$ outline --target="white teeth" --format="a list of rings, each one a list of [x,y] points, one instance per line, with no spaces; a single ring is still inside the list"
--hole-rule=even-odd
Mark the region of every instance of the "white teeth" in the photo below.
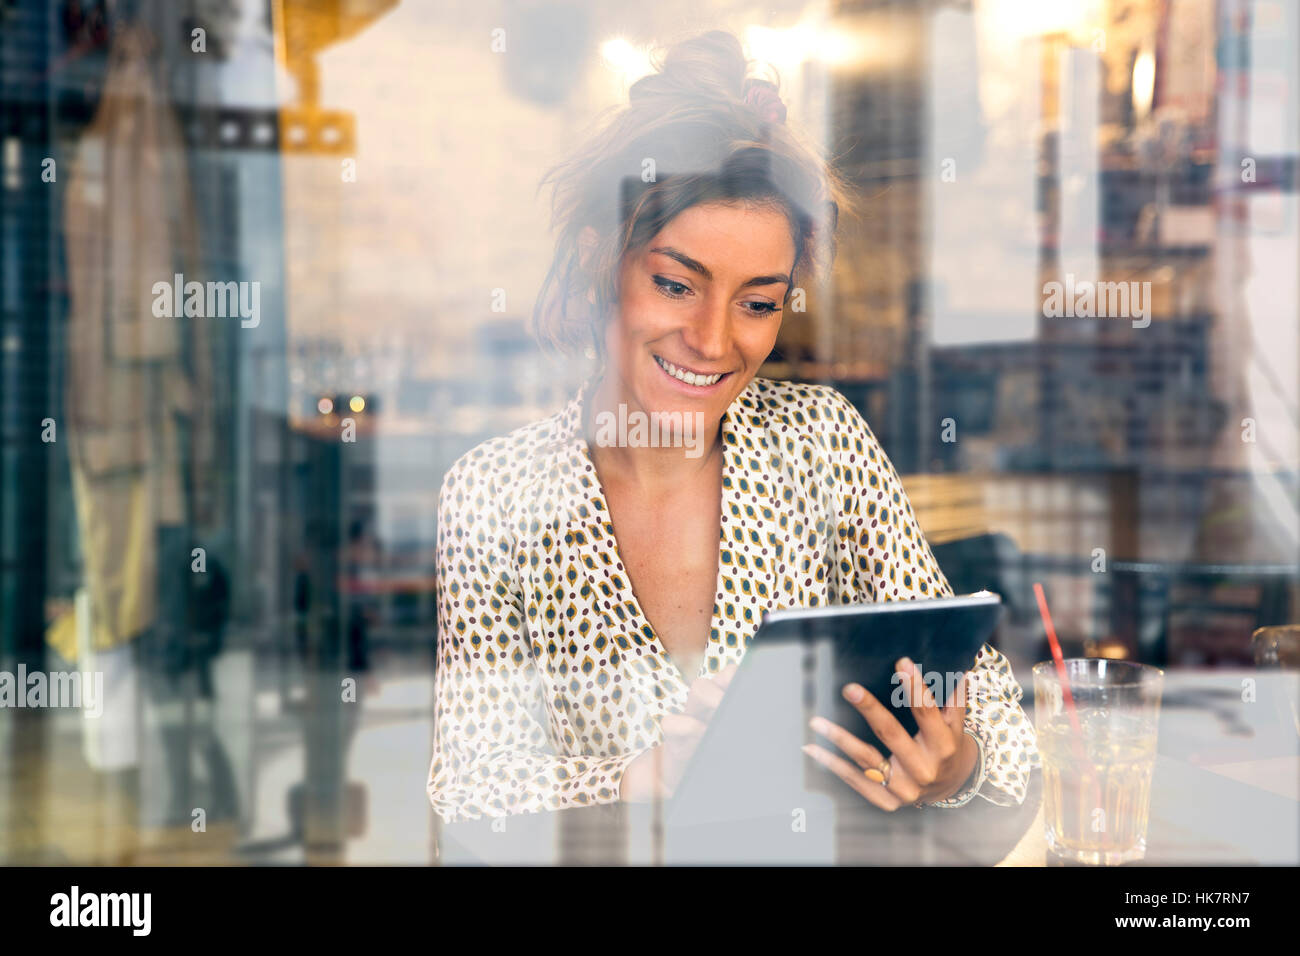
[[[687,384],[698,387],[707,387],[713,385],[723,377],[722,373],[710,375],[698,375],[692,372],[682,370],[662,358],[655,356],[657,363],[670,375]]]

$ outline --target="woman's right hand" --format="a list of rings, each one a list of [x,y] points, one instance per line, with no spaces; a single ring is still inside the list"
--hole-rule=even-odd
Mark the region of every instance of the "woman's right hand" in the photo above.
[[[684,712],[667,715],[660,720],[664,738],[662,743],[645,751],[627,766],[621,781],[620,799],[627,802],[647,802],[672,796],[738,666],[733,663],[711,678],[699,678],[691,683]]]

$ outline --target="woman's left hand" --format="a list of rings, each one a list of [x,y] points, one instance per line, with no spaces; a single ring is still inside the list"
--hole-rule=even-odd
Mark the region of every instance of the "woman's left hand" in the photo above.
[[[880,751],[830,721],[818,716],[811,721],[812,730],[828,739],[851,759],[847,760],[812,743],[802,749],[872,803],[890,812],[905,804],[943,800],[955,793],[972,774],[978,755],[978,745],[964,731],[966,676],[961,677],[946,707],[940,708],[926,686],[918,668],[906,657],[895,663],[919,729],[915,737],[909,735],[888,707],[856,683],[844,686],[843,695],[862,714],[880,741],[891,751],[888,782],[879,782],[880,773],[866,774],[882,765],[884,758]]]

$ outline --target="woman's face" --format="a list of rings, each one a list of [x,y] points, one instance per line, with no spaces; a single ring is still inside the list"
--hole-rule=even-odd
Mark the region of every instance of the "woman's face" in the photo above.
[[[754,376],[775,345],[782,318],[782,305],[791,286],[795,249],[788,219],[777,207],[712,203],[693,206],[675,217],[644,248],[625,256],[619,271],[619,299],[606,332],[607,366],[617,379],[615,399],[643,412],[703,413],[703,422],[715,423]]]

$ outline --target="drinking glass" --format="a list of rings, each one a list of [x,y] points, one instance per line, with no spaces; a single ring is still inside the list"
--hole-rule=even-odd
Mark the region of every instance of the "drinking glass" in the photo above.
[[[1035,720],[1043,772],[1046,839],[1049,850],[1063,861],[1096,865],[1115,865],[1141,859],[1145,856],[1151,785],[1164,674],[1160,669],[1132,662],[1103,659],[1066,659],[1062,670],[1053,660],[1034,666]]]

